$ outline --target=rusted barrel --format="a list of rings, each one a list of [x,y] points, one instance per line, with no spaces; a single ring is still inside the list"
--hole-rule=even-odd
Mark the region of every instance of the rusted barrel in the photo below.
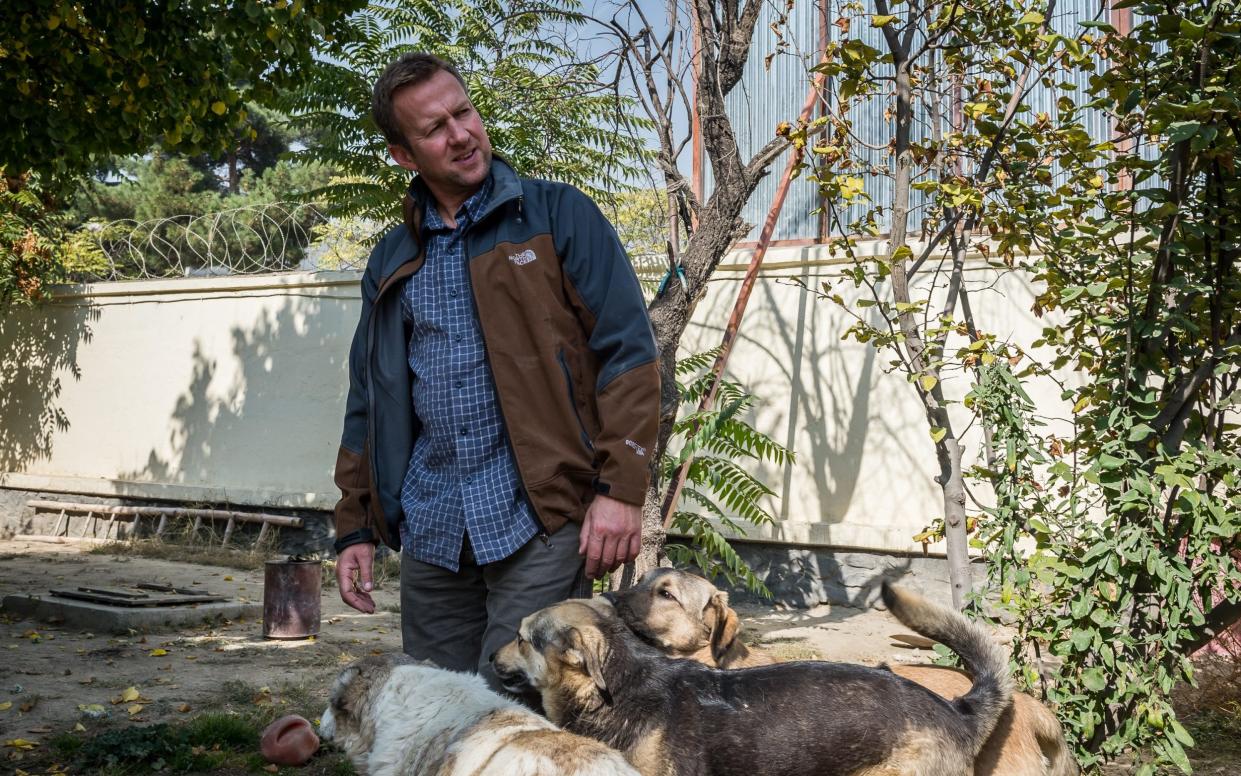
[[[317,635],[320,627],[321,609],[321,561],[291,557],[286,560],[268,560],[265,565],[263,608],[263,637],[276,639],[302,639]]]

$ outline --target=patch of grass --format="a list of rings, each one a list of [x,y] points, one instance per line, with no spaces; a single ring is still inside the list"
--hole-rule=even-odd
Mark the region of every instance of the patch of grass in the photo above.
[[[295,712],[313,721],[323,708],[309,688],[286,684],[272,691],[239,681],[230,681],[206,704],[209,708],[184,722],[112,728],[91,736],[63,733],[48,739],[45,749],[22,761],[22,768],[29,773],[40,773],[53,762],[65,765],[70,773],[88,773],[94,776],[135,776],[152,773],[181,774],[250,774],[263,775],[267,764],[257,750],[262,730],[276,718]],[[345,756],[329,745],[321,749],[308,765],[298,770],[300,776],[351,776],[355,772]]]
[[[120,555],[185,562],[244,570],[261,570],[267,560],[274,556],[279,545],[279,528],[272,525],[262,542],[249,541],[250,527],[238,527],[231,540],[235,544],[222,546],[223,528],[215,526],[212,521],[204,521],[196,532],[193,527],[193,522],[188,520],[170,521],[169,527],[160,538],[144,537],[105,542],[86,550],[92,554]]]

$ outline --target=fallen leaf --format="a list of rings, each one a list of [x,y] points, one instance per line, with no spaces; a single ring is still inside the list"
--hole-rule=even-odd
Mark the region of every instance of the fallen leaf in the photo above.
[[[75,724],[74,729],[73,727],[74,732],[86,732],[86,729],[80,722]]]
[[[187,660],[197,660],[197,656],[192,655],[188,655],[184,658]]]
[[[30,733],[40,734],[44,734],[51,733],[52,729],[48,727],[41,726],[37,727],[33,727],[26,730]]]
[[[0,712],[6,711],[12,707],[12,701],[7,701],[0,704]]]
[[[182,703],[177,707],[177,711],[181,713],[187,713],[191,711],[192,707],[187,703]]]
[[[34,708],[37,703],[37,699],[32,699],[24,702],[19,705],[19,709],[22,713],[26,713],[30,711]]]
[[[137,714],[141,712],[144,708],[142,704],[134,704],[127,707],[127,712],[132,716]]]
[[[113,705],[118,705],[122,703],[131,703],[139,699],[141,696],[139,689],[134,686],[130,686],[123,691],[120,696],[118,696],[111,701]]]
[[[155,657],[159,657],[166,656],[169,652],[167,650],[160,648],[151,650],[148,654],[148,656]]]
[[[89,685],[95,683],[95,678],[96,677],[92,676],[85,679],[79,680],[78,683],[84,685]]]
[[[33,749],[39,745],[38,742],[28,740],[20,738],[5,740],[3,746],[21,750],[29,750]]]
[[[224,576],[223,579],[225,581],[233,581],[233,577],[231,576]]]
[[[78,707],[79,711],[90,717],[104,717],[107,713],[105,707],[100,704],[79,704]]]

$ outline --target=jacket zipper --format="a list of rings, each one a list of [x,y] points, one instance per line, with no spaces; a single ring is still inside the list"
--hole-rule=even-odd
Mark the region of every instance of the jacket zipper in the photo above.
[[[550,546],[550,532],[531,500],[524,476],[512,446],[511,434],[497,388],[497,404],[507,443],[522,490],[538,528],[537,536],[545,545]],[[491,365],[490,350],[477,308],[477,301],[474,296],[473,289],[471,261],[473,257],[468,238],[475,226],[488,218],[497,208],[492,208],[481,218],[467,227],[463,236],[465,242],[465,268],[472,302],[471,309],[480,337],[483,343],[489,370]],[[522,212],[523,196],[517,196],[515,201],[519,214]],[[494,373],[492,377],[493,387],[495,384]]]
[[[582,441],[589,451],[594,452],[594,446],[587,432],[578,407],[571,372],[568,366],[565,352],[562,347],[557,353],[557,359],[565,378],[569,402],[578,426]]]

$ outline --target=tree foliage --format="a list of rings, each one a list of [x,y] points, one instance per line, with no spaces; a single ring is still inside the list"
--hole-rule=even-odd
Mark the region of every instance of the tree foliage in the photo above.
[[[40,301],[46,296],[45,289],[48,284],[65,280],[74,272],[100,271],[106,264],[106,258],[88,234],[71,229],[66,216],[49,205],[50,198],[27,175],[22,178],[0,177],[0,315],[10,304],[29,304]]]
[[[1241,616],[1241,440],[1236,423],[1241,384],[1241,281],[1237,274],[1241,235],[1236,206],[1241,188],[1235,162],[1241,130],[1241,13],[1236,2],[1132,3],[1135,26],[1126,36],[1103,21],[1094,25],[1109,66],[1092,77],[1086,95],[1062,94],[1058,122],[1035,115],[1019,124],[1020,143],[1061,160],[1061,175],[1052,176],[1035,153],[1015,166],[1003,193],[1004,213],[995,226],[1001,245],[1036,252],[1030,268],[1044,288],[1035,309],[1051,318],[1037,345],[1054,351],[1053,368],[1070,368],[1081,380],[1062,395],[1073,404],[1075,434],[1063,440],[1038,424],[1034,408],[1018,383],[1036,368],[1012,376],[1004,359],[993,363],[994,374],[975,392],[978,410],[990,419],[1006,452],[1004,465],[986,471],[1000,496],[986,523],[995,584],[1028,642],[1043,644],[1062,664],[1048,689],[1088,765],[1139,745],[1147,748],[1138,774],[1153,774],[1160,763],[1190,770],[1185,750],[1194,741],[1173,714],[1169,696],[1175,683],[1193,680],[1192,652]],[[1093,142],[1084,130],[1085,109],[1104,110],[1117,130],[1116,138]]]
[[[602,89],[597,65],[577,60],[564,37],[581,24],[574,0],[522,0],[515,2],[453,0],[441,3],[374,2],[347,20],[348,33],[321,45],[320,57],[300,88],[290,91],[282,104],[302,131],[313,133],[318,140],[298,155],[337,168],[343,177],[320,192],[337,213],[387,224],[400,219],[400,202],[409,182],[409,172],[390,163],[385,141],[370,117],[371,86],[388,64],[407,51],[428,51],[448,59],[460,70],[491,137],[493,147],[522,174],[567,181],[606,203],[625,183],[644,154],[641,143],[627,127],[625,103]]]
[[[311,45],[343,33],[343,15],[361,6],[363,0],[273,0],[168,0],[164,2],[135,2],[131,0],[36,0],[0,4],[0,105],[6,113],[0,135],[0,166],[14,176],[33,170],[48,190],[56,191],[111,156],[143,153],[155,142],[186,153],[222,153],[247,118],[247,101],[268,102],[276,89],[293,84],[311,59]]]
[[[743,583],[750,591],[767,596],[771,593],[732,547],[718,525],[735,535],[746,536],[745,523],[755,526],[774,523],[774,518],[761,502],[776,495],[753,472],[753,467],[766,462],[780,467],[793,460],[794,455],[746,422],[743,414],[752,407],[754,398],[737,384],[724,379],[719,388],[719,402],[715,408],[688,412],[677,420],[671,447],[676,453],[663,455],[660,465],[661,477],[668,479],[678,467],[688,463],[685,485],[681,492],[679,508],[672,515],[670,528],[688,536],[688,545],[672,544],[667,547],[668,559],[677,564],[692,564],[712,578],[722,574],[730,584]],[[678,362],[677,374],[689,380],[676,386],[684,405],[694,410],[715,379],[712,368],[719,349],[687,357]]]
[[[1087,768],[1136,751],[1141,775],[1167,763],[1188,772],[1191,737],[1174,715],[1169,698],[1176,682],[1193,680],[1192,652],[1241,614],[1241,448],[1235,423],[1241,377],[1241,283],[1236,274],[1240,235],[1236,217],[1240,17],[1236,2],[1132,3],[1134,28],[1124,35],[1107,20],[1086,17],[1074,31],[1057,31],[1054,4],[926,3],[890,8],[880,1],[873,16],[854,5],[853,34],[832,49],[822,69],[838,78],[839,107],[822,122],[815,172],[847,233],[879,237],[886,219],[891,241],[879,257],[857,255],[853,238],[834,243],[856,259],[845,275],[864,292],[856,306],[832,287],[821,292],[858,316],[848,335],[884,348],[927,408],[928,430],[942,463],[946,442],[958,444],[952,476],[959,487],[958,518],[965,517],[965,475],[995,495],[978,499],[976,545],[988,554],[988,585],[976,593],[998,603],[1002,619],[1015,626],[1014,657],[1029,685],[1053,703]],[[1050,316],[1039,340],[1008,342],[976,325],[976,299],[963,274],[967,260],[1029,273],[1040,289],[1034,312]],[[1024,386],[1035,380],[1055,380],[1071,369],[1072,384],[1061,384],[1074,432],[1044,422],[1053,409],[1037,406]],[[856,136],[851,111],[885,100],[895,129],[889,145]],[[987,432],[983,459],[969,471],[958,447],[962,414],[947,409],[961,401]],[[876,176],[889,176],[891,199],[872,203],[866,182]],[[922,197],[921,241],[905,232],[916,194]],[[1054,111],[1031,108],[1036,87]],[[790,128],[807,142],[820,126]],[[1090,133],[1105,118],[1116,134]]]

